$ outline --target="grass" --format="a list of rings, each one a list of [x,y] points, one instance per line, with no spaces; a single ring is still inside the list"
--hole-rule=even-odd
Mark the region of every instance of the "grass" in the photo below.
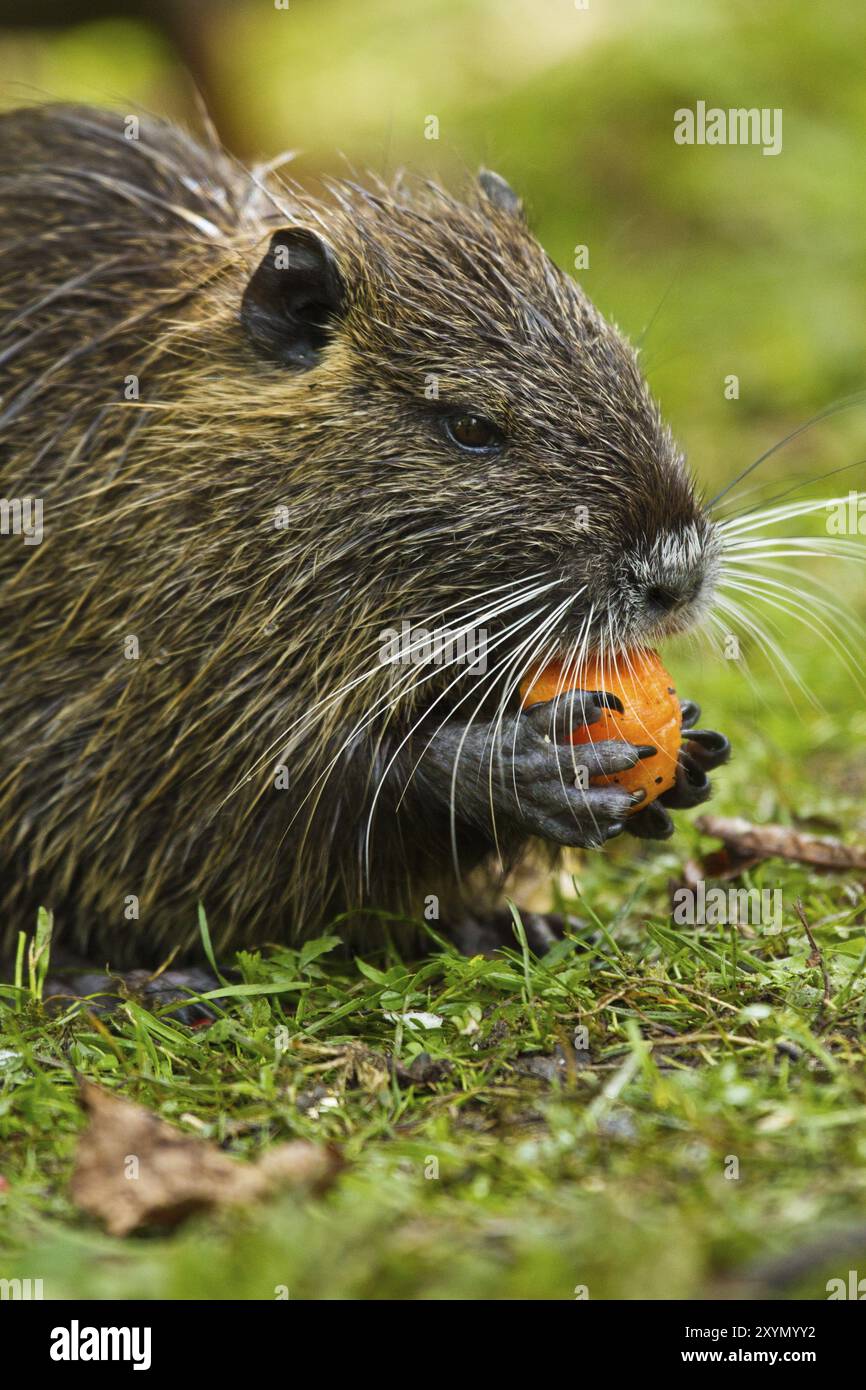
[[[333,940],[238,958],[248,992],[222,998],[214,1026],[190,1031],[168,1010],[154,1016],[130,1001],[108,1021],[87,1013],[48,1019],[28,987],[4,991],[0,1024],[0,1133],[7,1190],[1,1198],[3,1277],[42,1278],[46,1296],[271,1299],[280,1288],[299,1298],[574,1298],[586,1289],[591,1298],[826,1297],[826,1283],[866,1258],[866,901],[857,878],[767,862],[742,884],[783,891],[782,925],[675,927],[668,891],[686,859],[710,847],[684,817],[674,841],[647,849],[627,841],[586,860],[565,904],[581,920],[570,939],[539,961],[520,942],[491,960],[461,958],[439,943],[421,963],[401,960],[394,926],[379,955],[341,960]],[[82,1123],[71,1067],[245,1158],[294,1135],[338,1144],[348,1163],[328,1194],[318,1197],[281,1196],[253,1211],[198,1217],[171,1236],[107,1237],[73,1207],[66,1186]],[[804,723],[776,697],[766,709],[747,696],[739,673],[722,672],[713,695],[713,723],[738,729],[738,760],[719,776],[718,809],[790,818],[849,828],[862,821],[862,790],[843,753],[863,724],[857,700],[837,687],[833,715],[814,713]],[[831,981],[831,1004],[822,1006],[823,978],[794,909],[801,897]],[[414,1010],[435,1015],[441,1026],[428,1028],[400,1019]],[[827,668],[819,653],[802,653],[804,673]]]

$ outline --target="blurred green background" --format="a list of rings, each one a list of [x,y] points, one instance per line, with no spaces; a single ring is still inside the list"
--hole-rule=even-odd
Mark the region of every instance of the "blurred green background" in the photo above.
[[[588,10],[564,0],[293,0],[282,10],[271,0],[35,0],[23,10],[5,0],[0,6],[0,99],[7,106],[44,96],[155,110],[195,124],[200,92],[229,148],[244,158],[269,157],[287,148],[300,152],[295,171],[303,178],[350,163],[387,173],[404,164],[453,184],[482,162],[500,170],[526,198],[540,236],[559,263],[571,268],[576,244],[589,246],[590,265],[579,277],[601,308],[644,346],[646,371],[698,473],[715,485],[826,404],[862,387],[866,331],[866,79],[866,10],[842,0],[807,6],[794,0],[589,0]],[[755,146],[675,146],[673,112],[700,99],[717,106],[783,108],[783,152],[768,158]],[[866,418],[858,408],[797,439],[760,472],[771,495],[774,475],[807,477],[866,457]],[[740,380],[740,399],[725,400],[723,379],[733,372]],[[425,139],[425,119],[438,117],[439,140]],[[864,470],[854,468],[841,485],[863,485]]]

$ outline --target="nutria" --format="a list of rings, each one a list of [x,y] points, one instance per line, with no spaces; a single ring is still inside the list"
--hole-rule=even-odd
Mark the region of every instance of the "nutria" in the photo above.
[[[39,903],[54,910],[58,937],[116,965],[150,963],[197,937],[196,903],[204,903],[217,948],[314,934],[338,915],[356,923],[368,910],[420,918],[435,895],[445,922],[457,914],[463,876],[479,864],[513,862],[528,841],[595,847],[624,829],[663,838],[673,826],[658,801],[634,815],[630,793],[612,785],[575,786],[575,750],[556,746],[571,720],[594,721],[609,696],[592,691],[523,712],[516,691],[523,671],[544,655],[647,645],[700,619],[711,597],[720,552],[715,530],[641,376],[634,351],[535,241],[517,197],[499,176],[483,171],[463,201],[427,183],[332,180],[315,197],[265,169],[241,169],[208,133],[199,142],[163,121],[50,105],[1,116],[3,499],[41,501],[43,537],[1,536],[0,716],[3,907],[7,934],[29,927]],[[693,732],[669,806],[690,804],[708,794],[706,770],[726,755],[725,739]],[[588,774],[621,770],[653,750],[610,741],[580,750]],[[458,633],[457,658],[418,665],[419,630]],[[466,628],[487,643],[460,650]]]

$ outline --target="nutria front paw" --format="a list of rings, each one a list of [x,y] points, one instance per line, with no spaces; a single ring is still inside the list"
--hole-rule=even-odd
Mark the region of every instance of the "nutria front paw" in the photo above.
[[[665,839],[674,833],[674,825],[668,809],[688,809],[710,798],[712,789],[707,773],[727,761],[731,750],[729,740],[723,735],[713,730],[695,729],[694,725],[700,717],[700,707],[692,702],[681,702],[683,730],[688,732],[688,737],[680,750],[675,784],[648,807],[630,819],[627,827],[630,833],[639,838]]]
[[[220,981],[207,969],[195,965],[156,973],[141,969],[107,974],[99,970],[67,970],[49,976],[45,983],[44,998],[49,1009],[59,1006],[68,1007],[71,1000],[78,999],[86,1002],[88,1009],[97,1014],[112,1013],[132,996],[151,1012],[174,1004],[180,1006],[170,1012],[173,1019],[193,1028],[214,1022],[217,1014],[202,1001],[183,1002],[192,995],[205,993],[219,987]]]
[[[574,691],[548,702],[536,704],[514,719],[510,781],[514,796],[511,815],[530,833],[562,845],[589,848],[598,847],[624,829],[626,815],[644,798],[645,792],[633,793],[615,785],[589,786],[591,779],[623,772],[656,750],[650,745],[633,745],[620,739],[573,745],[569,741],[570,734],[578,725],[591,725],[600,718],[603,706],[612,698],[601,692]]]
[[[572,746],[567,740],[575,728],[596,723],[611,697],[602,692],[576,690],[488,724],[446,722],[427,743],[417,767],[419,780],[450,806],[452,795],[458,817],[484,829],[494,839],[509,827],[565,846],[598,847],[624,829],[625,816],[644,796],[614,785],[590,786],[591,778],[623,772],[654,752],[654,747],[610,740]]]

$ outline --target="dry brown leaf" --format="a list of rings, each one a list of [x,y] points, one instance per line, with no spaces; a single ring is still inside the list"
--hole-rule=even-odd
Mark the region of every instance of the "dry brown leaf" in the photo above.
[[[704,815],[697,819],[696,825],[701,832],[721,839],[730,853],[741,859],[759,860],[774,857],[817,867],[843,869],[866,869],[866,849],[847,845],[836,839],[801,833],[789,827],[772,824],[756,825],[744,819]]]
[[[79,1142],[70,1192],[77,1205],[100,1221],[112,1235],[124,1235],[143,1226],[174,1226],[194,1212],[222,1205],[255,1203],[283,1185],[319,1191],[330,1184],[343,1162],[333,1149],[303,1140],[288,1142],[270,1150],[255,1162],[236,1161],[207,1140],[185,1134],[143,1107],[115,1095],[87,1081],[79,1080],[81,1101],[91,1121]]]

